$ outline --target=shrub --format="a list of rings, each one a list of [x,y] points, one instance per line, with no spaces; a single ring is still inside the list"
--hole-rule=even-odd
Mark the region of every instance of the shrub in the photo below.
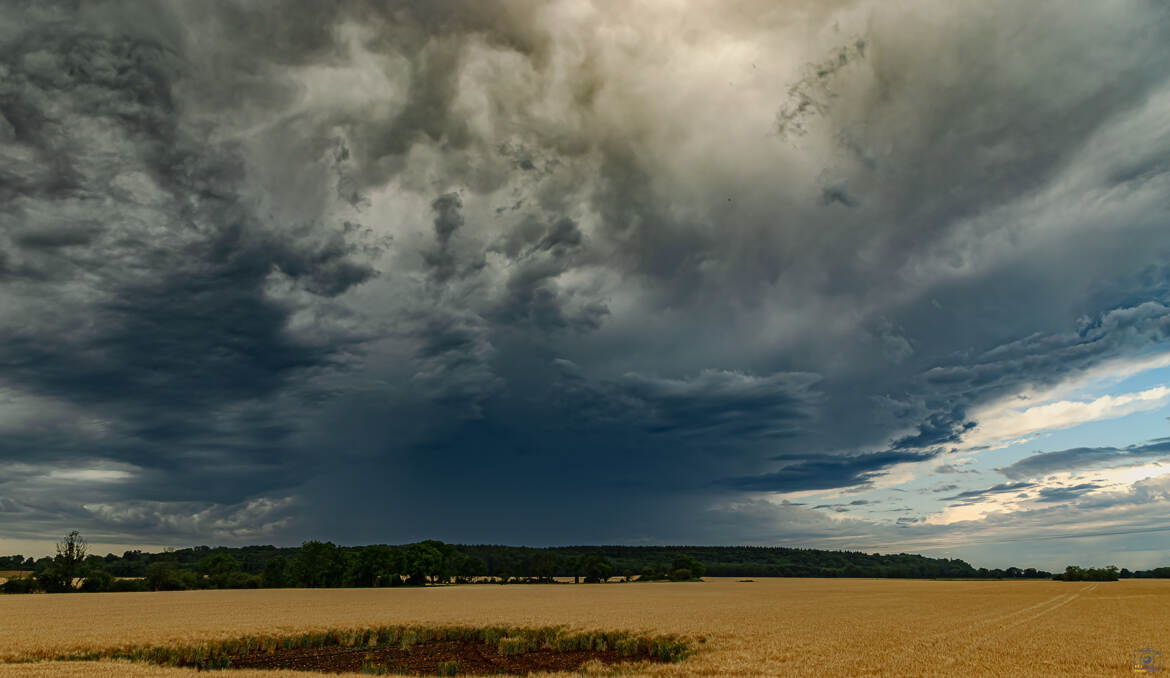
[[[32,593],[36,591],[38,587],[35,579],[31,577],[20,577],[9,579],[0,586],[0,592],[8,594],[17,594]]]
[[[113,576],[104,570],[93,570],[87,574],[80,587],[81,592],[104,592],[109,591],[114,581]]]
[[[49,567],[36,575],[39,588],[49,593],[57,593],[66,592],[74,590],[71,579],[61,570],[54,566]]]
[[[706,567],[700,562],[686,554],[680,554],[674,558],[672,569],[677,570],[685,569],[690,571],[695,578],[701,578],[706,572]]]
[[[694,578],[690,569],[683,568],[673,570],[670,574],[670,579],[673,581],[685,581]]]
[[[222,588],[237,589],[256,589],[261,587],[261,576],[237,571],[230,573],[222,583]]]
[[[145,579],[115,579],[110,585],[108,590],[112,592],[143,592],[151,590]]]
[[[194,578],[193,574],[180,572],[173,561],[160,561],[151,564],[147,569],[145,580],[151,590],[183,590],[191,587],[184,574],[191,575],[190,579]]]

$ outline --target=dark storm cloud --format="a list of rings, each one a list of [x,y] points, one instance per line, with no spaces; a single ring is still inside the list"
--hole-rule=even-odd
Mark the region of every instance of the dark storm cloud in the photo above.
[[[1144,458],[1164,456],[1170,454],[1170,440],[1161,439],[1138,445],[1133,445],[1123,448],[1107,447],[1087,448],[1083,447],[1036,454],[1022,459],[1006,467],[996,469],[1008,477],[1012,479],[1036,478],[1052,473],[1087,468],[1104,463],[1116,464],[1137,461]]]
[[[884,469],[899,463],[926,461],[934,457],[936,452],[912,453],[911,452],[891,451],[843,457],[827,457],[803,461],[788,465],[776,472],[755,476],[730,479],[728,483],[733,487],[747,491],[788,492],[819,489],[848,488],[870,485],[873,480],[884,475]]]
[[[731,440],[760,437],[774,438],[791,436],[797,433],[812,415],[820,396],[813,388],[819,380],[819,376],[805,373],[779,374],[763,377],[723,371],[706,370],[691,379],[668,379],[629,374],[615,386],[620,401],[638,403],[643,410],[636,419],[651,432],[684,433],[690,435],[719,435]]]
[[[959,441],[963,433],[975,427],[977,422],[967,421],[962,410],[953,410],[949,412],[937,412],[932,414],[919,426],[916,434],[903,437],[893,442],[893,449],[910,449],[936,446]]]
[[[186,66],[172,48],[140,35],[112,33],[101,26],[65,21],[38,26],[34,21],[0,50],[0,111],[12,132],[3,142],[5,177],[0,205],[0,240],[6,240],[2,277],[6,302],[13,311],[0,325],[0,349],[4,386],[71,406],[98,422],[93,433],[9,435],[0,449],[6,459],[65,460],[84,466],[87,456],[136,463],[135,480],[117,489],[173,500],[194,494],[201,500],[256,491],[289,480],[273,468],[294,427],[281,416],[253,404],[258,399],[276,399],[295,375],[332,366],[354,346],[353,338],[335,332],[325,340],[288,331],[295,306],[273,298],[267,289],[277,277],[312,296],[334,297],[372,278],[373,268],[352,258],[353,250],[338,232],[263,222],[242,192],[248,174],[238,150],[231,143],[208,143],[202,132],[185,124],[173,91]],[[262,468],[273,475],[268,482],[251,474]]]
[[[745,442],[793,437],[807,430],[823,397],[816,389],[820,377],[807,373],[779,373],[767,376],[708,369],[698,374],[674,379],[628,373],[617,379],[599,383],[591,382],[580,375],[580,367],[570,361],[558,359],[556,365],[561,374],[558,389],[567,409],[584,426],[603,422],[625,433],[701,440],[711,444],[736,446]]]
[[[430,205],[435,215],[433,223],[438,250],[424,254],[425,262],[434,269],[433,274],[438,282],[442,283],[455,274],[456,260],[455,255],[450,248],[450,240],[464,224],[462,212],[463,203],[458,193],[450,192],[437,197]]]
[[[574,268],[583,245],[583,236],[576,222],[568,218],[559,218],[545,228],[530,221],[523,222],[520,227],[508,235],[499,250],[513,257],[512,270],[506,281],[506,293],[489,315],[499,323],[524,325],[548,332],[567,329],[578,332],[587,332],[598,328],[608,311],[604,301],[593,299],[573,307],[572,302],[556,285],[556,279]]]
[[[843,535],[844,528],[804,507],[772,504],[755,493],[869,489],[895,465],[936,459],[979,431],[979,406],[1166,346],[1170,325],[1164,210],[1166,11],[1156,6],[1049,8],[1011,3],[916,7],[814,3],[782,18],[747,0],[719,8],[519,2],[32,3],[0,9],[0,390],[14,415],[0,414],[0,456],[36,460],[26,475],[0,489],[30,527],[89,520],[114,532],[298,539],[314,528],[385,541],[384,516],[423,515],[416,535],[528,541]],[[72,502],[32,501],[72,478],[91,478]],[[1010,466],[1012,481],[1063,462],[1049,457]]]

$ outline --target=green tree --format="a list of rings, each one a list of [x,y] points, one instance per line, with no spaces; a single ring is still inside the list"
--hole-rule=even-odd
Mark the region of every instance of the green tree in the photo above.
[[[586,560],[586,556],[570,556],[565,559],[565,564],[567,571],[571,572],[574,579],[574,584],[580,583],[580,579],[584,571],[584,567]]]
[[[311,540],[303,543],[299,553],[292,561],[289,567],[291,576],[297,586],[311,588],[336,587],[341,585],[345,570],[345,560],[340,549],[334,543]]]
[[[700,578],[706,573],[706,568],[701,562],[686,554],[679,554],[674,559],[672,566],[672,570],[688,570],[692,578]]]
[[[175,590],[181,590],[187,587],[178,569],[177,563],[171,560],[161,560],[150,564],[146,570],[146,581],[149,588],[154,591]]]
[[[232,574],[239,572],[240,568],[239,562],[228,554],[218,553],[209,556],[200,561],[198,568],[199,573],[207,577],[209,584],[215,588],[232,588],[231,584],[236,581]]]
[[[390,584],[390,577],[396,576],[402,568],[402,558],[397,550],[383,545],[376,545],[364,547],[350,565],[347,575],[347,581],[350,585],[362,587],[371,587]]]
[[[111,590],[115,578],[109,573],[104,570],[95,568],[88,571],[80,587],[81,592],[103,592]]]
[[[596,551],[585,556],[582,564],[582,568],[585,574],[585,583],[603,583],[611,577],[614,570],[612,562],[600,551]]]
[[[484,576],[488,570],[485,562],[480,556],[466,556],[461,554],[456,565],[456,575],[459,580],[465,583],[473,580],[477,577]]]
[[[430,541],[408,545],[406,556],[406,571],[409,575],[409,583],[416,585],[425,585],[429,576],[436,579],[440,576],[443,565],[443,553]]]
[[[552,582],[556,574],[558,564],[556,555],[552,551],[542,550],[532,555],[529,561],[529,570],[531,575],[540,581],[547,582]]]
[[[56,546],[56,554],[54,558],[52,567],[56,570],[59,578],[59,583],[63,585],[63,590],[74,590],[74,580],[81,576],[88,549],[87,544],[78,531],[74,529],[60,542]]]
[[[265,563],[261,578],[261,585],[265,588],[284,588],[288,586],[287,565],[287,560],[282,556],[278,555],[271,558]]]

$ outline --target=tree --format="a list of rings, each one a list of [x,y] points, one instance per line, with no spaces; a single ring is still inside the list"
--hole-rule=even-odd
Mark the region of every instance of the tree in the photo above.
[[[345,562],[340,550],[334,543],[311,540],[303,543],[299,554],[292,561],[289,568],[293,579],[297,586],[310,588],[333,587],[340,586],[345,572]]]
[[[154,591],[175,590],[182,590],[186,587],[178,571],[177,565],[174,561],[162,560],[150,564],[146,570],[146,581],[149,588]]]
[[[540,581],[551,582],[556,575],[557,565],[557,558],[555,554],[546,550],[541,550],[532,555],[529,561],[529,569],[531,576]]]
[[[114,580],[113,576],[104,570],[98,569],[93,569],[87,573],[80,587],[81,592],[102,592],[109,591],[113,584]]]
[[[456,574],[459,580],[466,583],[486,574],[487,568],[485,561],[480,556],[461,556],[458,560],[456,568]]]
[[[84,562],[86,558],[88,549],[87,544],[78,531],[74,529],[60,542],[56,546],[56,555],[53,560],[53,567],[57,570],[60,577],[63,581],[65,590],[74,590],[74,579],[80,576]]]
[[[265,564],[261,577],[261,585],[265,588],[283,588],[288,586],[287,567],[287,562],[283,556],[277,555],[268,560]]]
[[[409,582],[413,585],[425,585],[428,577],[438,578],[442,570],[443,564],[443,555],[431,540],[410,545],[407,549],[406,558],[406,570],[409,575]]]
[[[692,576],[686,578],[700,578],[706,573],[706,568],[701,562],[686,554],[680,554],[675,557],[671,570],[687,570]]]
[[[585,573],[585,583],[603,583],[612,575],[614,568],[612,563],[600,550],[586,555],[582,567]]]
[[[567,570],[571,572],[574,579],[574,584],[580,583],[580,578],[584,570],[584,565],[586,556],[570,556],[565,559],[565,563]]]
[[[240,570],[239,562],[228,554],[218,553],[205,558],[199,563],[198,572],[207,577],[210,585],[216,588],[229,588],[233,581],[232,575]]]
[[[347,574],[347,580],[350,585],[362,587],[371,587],[390,584],[390,576],[396,576],[402,568],[402,558],[396,550],[384,545],[376,545],[363,548],[353,561]]]

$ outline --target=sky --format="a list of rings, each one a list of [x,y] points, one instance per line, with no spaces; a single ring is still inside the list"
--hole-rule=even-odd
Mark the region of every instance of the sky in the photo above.
[[[979,567],[1170,566],[1170,8],[1159,2],[1024,3],[1001,1],[617,1],[11,2],[0,4],[0,553],[41,554],[75,528],[99,551],[201,544],[400,543],[430,538],[459,543],[777,545],[962,557]]]

